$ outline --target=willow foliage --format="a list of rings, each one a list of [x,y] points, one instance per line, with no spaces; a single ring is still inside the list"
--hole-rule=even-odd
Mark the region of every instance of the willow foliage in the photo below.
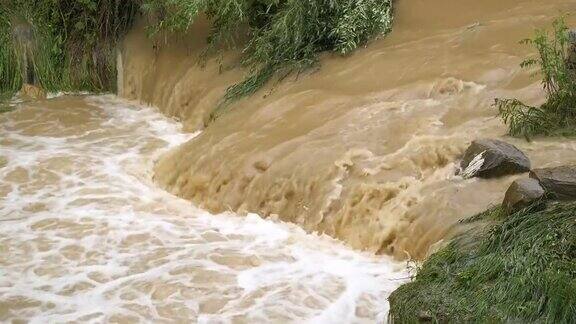
[[[186,31],[200,14],[204,14],[211,20],[212,28],[207,43],[207,53],[234,46],[239,35],[248,40],[242,44],[243,55],[241,63],[251,70],[246,79],[228,89],[219,107],[225,107],[228,102],[253,93],[275,76],[283,77],[294,71],[302,71],[318,62],[318,53],[328,51],[346,55],[372,38],[390,31],[392,20],[392,0],[167,0],[0,0],[0,40],[4,46],[0,46],[0,91],[15,91],[22,83],[21,67],[32,64],[35,81],[48,90],[79,90],[100,91],[113,90],[115,86],[115,58],[114,47],[124,32],[129,28],[136,13],[141,10],[157,18],[157,24],[149,27],[154,31]],[[25,51],[30,62],[25,62],[13,33],[16,21],[24,21],[32,27],[34,40],[34,47]]]
[[[144,3],[145,10],[155,14],[160,18],[154,30],[186,30],[201,12],[205,13],[213,24],[211,33],[208,39],[208,47],[213,49],[221,45],[234,45],[235,36],[247,29],[248,41],[243,47],[243,54],[242,64],[250,69],[250,73],[244,81],[230,87],[225,95],[224,103],[254,93],[275,75],[283,76],[295,71],[301,71],[315,64],[321,51],[330,51],[345,55],[351,52],[372,38],[389,32],[392,22],[392,0],[386,0],[196,0],[149,0]]]
[[[496,99],[496,105],[503,120],[509,127],[511,135],[529,138],[538,135],[576,135],[576,34],[570,33],[563,18],[554,22],[554,34],[552,39],[545,30],[539,30],[534,38],[522,42],[534,46],[538,52],[538,57],[526,60],[522,63],[522,67],[539,66],[539,72],[542,77],[542,83],[547,95],[547,101],[540,107],[529,106],[516,99]]]

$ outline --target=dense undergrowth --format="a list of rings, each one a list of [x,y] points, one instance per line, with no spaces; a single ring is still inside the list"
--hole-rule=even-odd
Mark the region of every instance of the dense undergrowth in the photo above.
[[[576,202],[550,202],[546,204],[540,203],[504,218],[500,208],[492,209],[473,218],[475,232],[463,234],[441,251],[431,256],[423,265],[412,282],[401,287],[391,295],[391,317],[398,323],[411,323],[421,321],[460,323],[476,322],[497,323],[503,322],[524,323],[576,323]]]
[[[522,41],[533,46],[538,50],[538,57],[526,60],[522,63],[522,67],[529,67],[538,66],[542,77],[542,83],[547,95],[547,101],[539,107],[529,106],[516,99],[500,99],[495,102],[503,121],[509,126],[510,135],[528,138],[535,136],[576,135],[576,33],[570,33],[563,19],[559,19],[554,24],[554,33],[551,37],[545,30],[539,30],[534,38]]]
[[[0,3],[0,100],[7,96],[7,94],[16,90],[22,82],[20,70],[20,65],[17,59],[13,43],[12,44],[13,39],[10,31],[11,29],[11,25],[8,12],[9,9],[6,2],[2,1]]]
[[[24,81],[38,84],[50,91],[64,90],[89,91],[97,92],[114,90],[116,81],[116,56],[115,47],[118,40],[131,24],[139,5],[138,1],[133,0],[0,0],[0,93],[10,93],[18,90]]]

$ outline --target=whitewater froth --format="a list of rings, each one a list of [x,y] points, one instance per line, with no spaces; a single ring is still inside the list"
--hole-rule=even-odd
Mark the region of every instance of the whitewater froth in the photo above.
[[[179,124],[148,108],[109,96],[89,97],[64,97],[27,105],[0,117],[0,213],[0,321],[23,319],[38,323],[75,321],[90,322],[201,322],[205,323],[309,321],[318,323],[384,321],[388,309],[387,296],[408,277],[405,266],[388,258],[355,252],[327,236],[310,235],[294,225],[264,220],[255,215],[240,217],[230,213],[212,215],[159,189],[153,184],[151,171],[154,161],[169,149],[191,139],[195,135],[182,133]]]

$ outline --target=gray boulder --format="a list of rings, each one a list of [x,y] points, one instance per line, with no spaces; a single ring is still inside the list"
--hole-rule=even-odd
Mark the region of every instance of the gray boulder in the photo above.
[[[545,190],[556,198],[562,200],[576,200],[576,166],[559,166],[561,167],[536,169],[530,172],[530,177],[539,181],[540,184]]]
[[[566,59],[566,63],[568,68],[572,73],[572,74],[576,74],[576,30],[570,30],[568,34],[569,45],[568,48],[568,54]]]
[[[480,139],[472,142],[466,151],[463,159],[461,163],[462,175],[466,178],[474,177],[489,178],[497,177],[514,174],[522,173],[530,171],[531,164],[529,159],[524,153],[514,146],[502,141],[490,139]]]
[[[530,178],[523,178],[515,181],[511,184],[506,193],[502,205],[507,213],[513,213],[529,206],[533,202],[544,197],[545,191],[540,184],[538,180]]]

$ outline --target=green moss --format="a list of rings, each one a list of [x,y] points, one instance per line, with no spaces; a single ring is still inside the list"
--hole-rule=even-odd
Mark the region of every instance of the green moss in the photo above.
[[[461,323],[467,322],[576,323],[576,202],[539,204],[506,217],[497,208],[476,216],[470,223],[478,225],[474,230],[460,236],[445,248],[432,256],[422,265],[413,282],[403,285],[390,296],[391,316],[397,323],[413,323],[427,318],[431,321]]]
[[[539,135],[548,136],[564,135],[569,136],[576,135],[576,47],[575,40],[570,40],[568,29],[563,19],[559,19],[554,24],[553,38],[545,30],[539,30],[534,38],[522,42],[534,46],[539,54],[536,58],[526,60],[522,63],[523,67],[538,66],[542,79],[542,83],[547,95],[547,101],[539,107],[529,106],[516,99],[496,99],[496,105],[503,120],[509,127],[510,135],[528,138]]]

